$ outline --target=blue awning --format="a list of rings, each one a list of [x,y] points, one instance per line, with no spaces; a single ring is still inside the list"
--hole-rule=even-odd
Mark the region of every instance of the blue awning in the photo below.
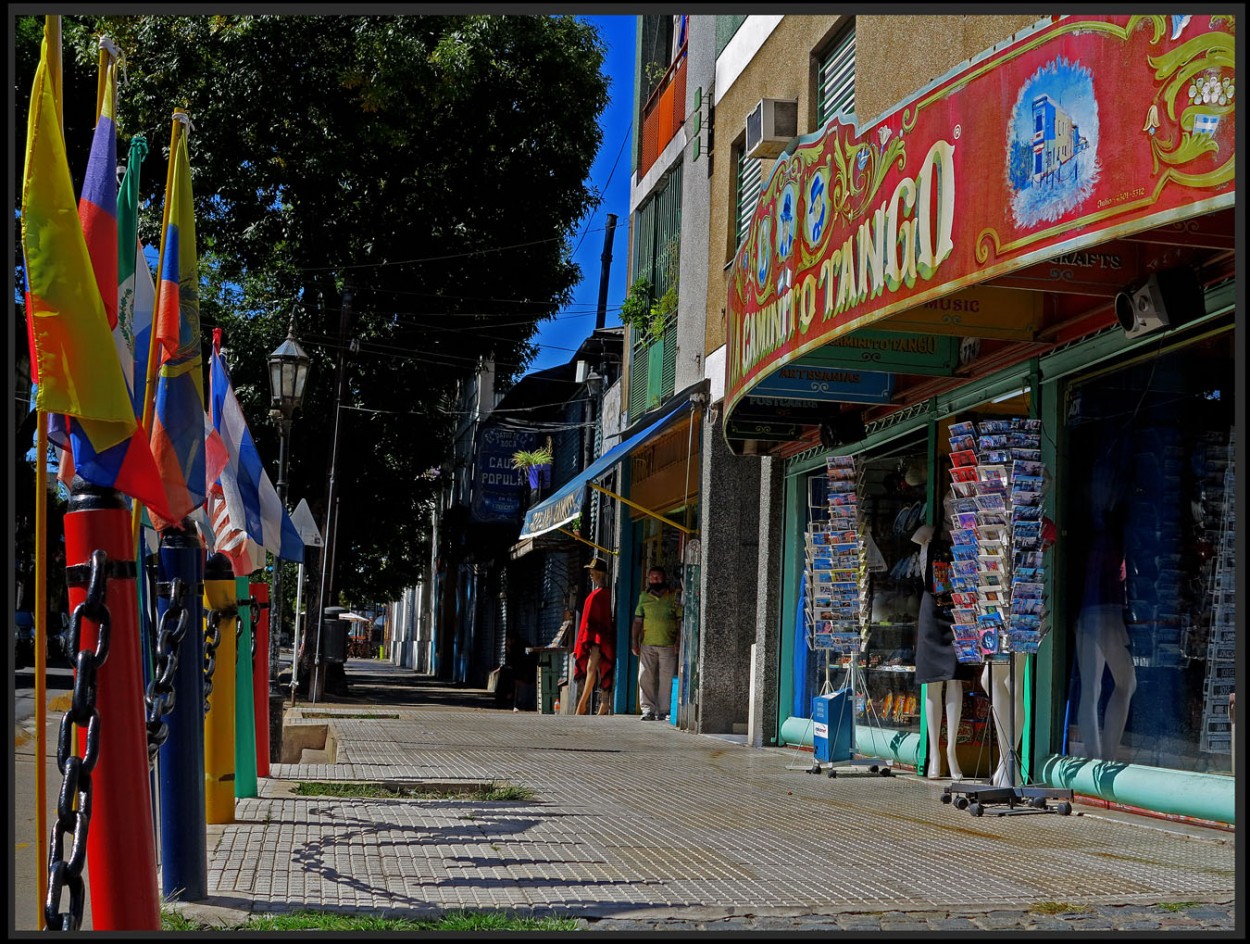
[[[580,514],[584,490],[587,483],[606,474],[633,450],[691,410],[693,401],[688,397],[684,397],[657,420],[625,439],[603,455],[549,497],[527,511],[518,541],[534,537],[564,526]]]

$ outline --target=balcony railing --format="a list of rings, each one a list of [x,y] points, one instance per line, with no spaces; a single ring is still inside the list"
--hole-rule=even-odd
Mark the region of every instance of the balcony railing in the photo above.
[[[683,124],[686,92],[687,57],[687,46],[682,46],[660,83],[648,99],[643,111],[641,151],[638,169],[639,179],[647,173]]]

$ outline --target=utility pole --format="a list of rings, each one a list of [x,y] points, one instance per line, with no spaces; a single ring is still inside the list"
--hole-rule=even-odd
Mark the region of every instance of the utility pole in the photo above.
[[[331,448],[325,513],[324,540],[322,551],[322,570],[318,594],[318,604],[316,612],[317,632],[313,681],[311,685],[310,700],[317,701],[317,688],[324,683],[324,672],[320,670],[321,649],[324,615],[331,589],[337,523],[336,464],[340,436],[341,408],[346,389],[346,359],[348,348],[347,340],[350,328],[353,293],[350,276],[346,276],[341,297],[341,310],[337,372],[337,389],[335,398],[334,427]]]
[[[617,215],[609,213],[607,217],[607,223],[601,260],[602,265],[601,272],[596,320],[596,330],[604,328],[606,319],[606,308],[609,279],[612,257],[612,246],[617,219]]]

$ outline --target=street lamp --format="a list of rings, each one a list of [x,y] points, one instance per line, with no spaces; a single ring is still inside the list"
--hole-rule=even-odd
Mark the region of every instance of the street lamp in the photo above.
[[[301,405],[310,359],[294,337],[294,317],[292,316],[286,339],[268,356],[271,396],[270,416],[278,421],[280,433],[280,452],[278,478],[276,490],[284,511],[286,510],[288,445],[293,413]],[[269,665],[272,690],[277,691],[278,663],[282,608],[280,559],[274,558],[271,608],[271,630],[269,636]],[[292,672],[297,670],[293,663]]]

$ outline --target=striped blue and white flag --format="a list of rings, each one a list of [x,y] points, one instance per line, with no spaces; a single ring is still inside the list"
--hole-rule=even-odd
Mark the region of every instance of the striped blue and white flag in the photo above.
[[[228,453],[228,460],[218,479],[224,494],[230,525],[281,559],[302,562],[304,557],[304,544],[266,473],[235,395],[220,348],[222,330],[214,328],[210,378],[211,415],[213,428],[220,434]]]

